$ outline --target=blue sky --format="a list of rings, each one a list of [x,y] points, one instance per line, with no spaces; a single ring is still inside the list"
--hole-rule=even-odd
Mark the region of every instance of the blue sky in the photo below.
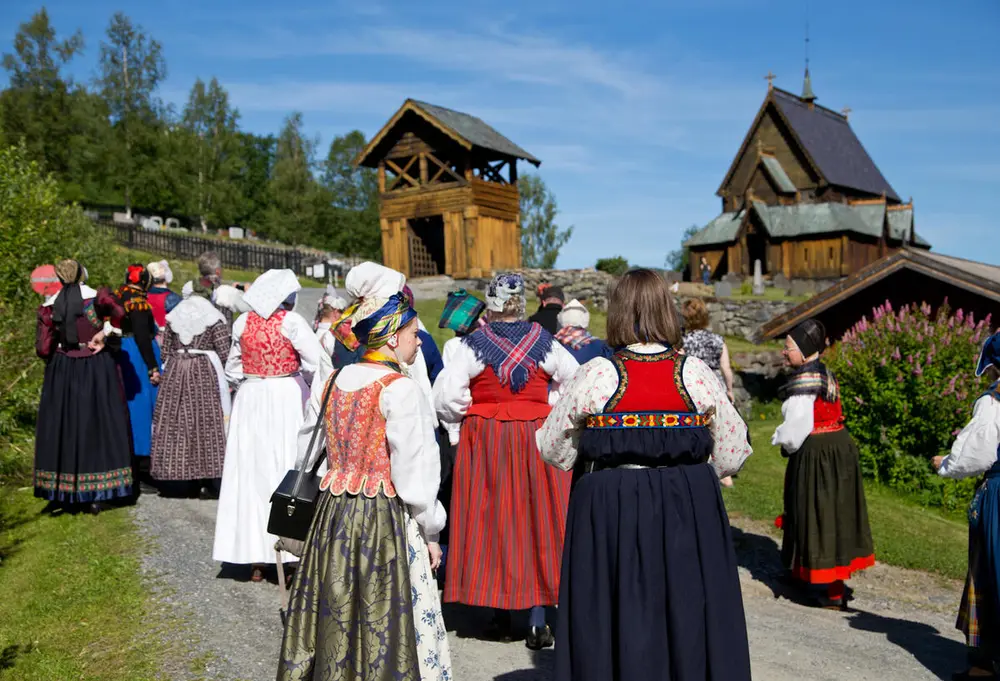
[[[802,81],[805,20],[810,3],[811,71],[818,102],[836,110],[849,106],[852,126],[899,196],[915,200],[917,230],[940,252],[999,264],[1000,131],[1000,4],[994,0],[968,0],[957,5],[931,0],[819,3],[814,0],[666,0],[655,3],[509,1],[505,2],[348,2],[312,0],[278,3],[259,0],[132,2],[61,0],[46,5],[61,34],[82,28],[88,45],[73,69],[79,78],[94,74],[100,39],[112,13],[121,8],[163,43],[169,72],[160,95],[181,107],[195,78],[219,77],[241,114],[241,126],[256,132],[277,132],[289,111],[302,110],[308,131],[318,136],[322,155],[334,135],[356,128],[372,136],[408,96],[478,115],[544,162],[538,171],[558,198],[560,224],[575,226],[574,236],[559,256],[560,267],[592,266],[597,258],[620,253],[634,264],[661,265],[687,225],[708,223],[721,209],[715,193],[766,92],[765,73],[774,71],[777,86],[798,92]],[[22,2],[0,3],[0,39],[7,52],[18,25],[40,6]]]

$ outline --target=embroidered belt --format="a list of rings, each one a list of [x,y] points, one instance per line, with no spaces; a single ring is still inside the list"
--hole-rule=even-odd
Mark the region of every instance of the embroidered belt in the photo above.
[[[814,427],[810,434],[819,434],[837,432],[844,429],[844,425],[841,423],[831,423],[829,424],[823,424]]]
[[[705,415],[691,412],[613,412],[587,416],[585,427],[595,429],[663,428],[695,428],[707,426],[709,420]]]

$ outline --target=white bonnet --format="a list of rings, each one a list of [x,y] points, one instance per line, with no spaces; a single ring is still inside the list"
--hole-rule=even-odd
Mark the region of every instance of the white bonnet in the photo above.
[[[590,319],[589,313],[584,305],[574,298],[562,308],[558,315],[558,322],[561,327],[573,327],[588,328]]]

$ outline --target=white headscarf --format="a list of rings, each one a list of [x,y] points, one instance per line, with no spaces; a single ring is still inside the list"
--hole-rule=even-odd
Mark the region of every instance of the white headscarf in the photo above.
[[[243,302],[261,317],[269,318],[289,296],[301,289],[301,285],[293,271],[289,269],[272,269],[264,273],[257,278],[243,297]]]
[[[167,260],[163,260],[156,262],[152,262],[147,265],[147,269],[154,283],[162,282],[168,285],[173,281],[173,276]]]
[[[346,291],[352,299],[352,304],[358,303],[358,307],[350,317],[352,324],[363,320],[377,311],[384,305],[391,296],[401,292],[406,280],[405,275],[397,271],[373,262],[364,262],[352,268],[347,274],[344,282]]]
[[[574,298],[562,308],[558,315],[558,322],[561,327],[573,327],[588,328],[590,319],[589,313],[584,305]]]

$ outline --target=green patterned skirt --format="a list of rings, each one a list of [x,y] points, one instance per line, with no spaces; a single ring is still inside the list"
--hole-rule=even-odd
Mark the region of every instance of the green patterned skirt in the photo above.
[[[432,585],[426,545],[401,500],[379,494],[373,498],[344,494],[337,497],[323,491],[292,587],[277,676],[278,681],[402,681],[450,677],[450,661],[437,591]]]

